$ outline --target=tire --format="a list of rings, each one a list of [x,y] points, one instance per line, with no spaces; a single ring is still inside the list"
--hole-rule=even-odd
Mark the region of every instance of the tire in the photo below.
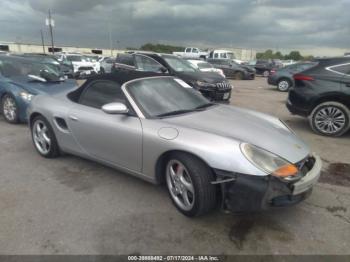
[[[234,79],[239,80],[243,80],[244,76],[242,72],[235,72],[234,75]]]
[[[265,77],[268,77],[270,74],[271,73],[267,70],[263,71],[263,74],[261,74]]]
[[[52,128],[48,121],[42,116],[41,115],[36,117],[35,117],[30,126],[31,128],[31,133],[32,139],[34,146],[38,152],[42,157],[49,158],[55,158],[59,156],[60,154],[60,150],[57,141],[56,137]],[[37,128],[38,124],[43,132],[39,132]]]
[[[328,136],[332,136],[336,137],[345,134],[349,130],[350,126],[349,120],[350,116],[350,110],[346,106],[341,103],[337,102],[324,102],[315,107],[309,117],[309,123],[313,131],[321,135]]]
[[[185,215],[191,217],[203,215],[209,212],[215,208],[217,204],[216,197],[216,187],[210,183],[214,180],[214,176],[210,168],[200,160],[192,155],[181,153],[173,153],[168,159],[166,166],[166,183],[170,197],[173,203],[178,210]],[[193,195],[191,192],[188,185],[192,185]],[[186,205],[185,197],[186,197],[188,201]],[[174,172],[170,172],[172,168]]]
[[[291,81],[285,78],[281,79],[280,79],[277,84],[277,89],[282,92],[287,92],[290,88],[292,85]]]
[[[1,112],[4,118],[8,123],[13,124],[18,124],[19,122],[19,111],[17,103],[15,99],[12,95],[8,94],[6,94],[2,97],[1,102]]]

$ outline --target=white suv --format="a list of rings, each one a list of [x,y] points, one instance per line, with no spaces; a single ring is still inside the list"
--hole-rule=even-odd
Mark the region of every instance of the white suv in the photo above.
[[[90,59],[78,53],[61,53],[63,54],[58,54],[63,57],[61,58],[66,58],[67,60],[72,62],[74,71],[76,77],[81,78],[83,78],[98,73],[96,66],[93,62],[90,61]]]

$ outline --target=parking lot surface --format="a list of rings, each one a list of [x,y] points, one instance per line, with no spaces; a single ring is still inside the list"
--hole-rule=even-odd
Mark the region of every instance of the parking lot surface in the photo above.
[[[223,254],[350,254],[350,133],[340,138],[329,138],[316,135],[310,130],[307,120],[300,117],[290,115],[285,107],[286,93],[281,93],[268,86],[264,78],[258,78],[253,81],[232,81],[235,87],[231,103],[238,106],[257,110],[277,116],[290,125],[323,159],[324,165],[320,183],[316,185],[310,198],[295,207],[273,210],[261,213],[240,215],[226,214],[218,210],[206,216],[190,219],[180,214],[173,206],[164,187],[158,187],[111,169],[92,162],[68,155],[52,160],[42,158],[36,153],[31,141],[29,130],[26,125],[8,125],[0,116],[0,254],[7,254]]]

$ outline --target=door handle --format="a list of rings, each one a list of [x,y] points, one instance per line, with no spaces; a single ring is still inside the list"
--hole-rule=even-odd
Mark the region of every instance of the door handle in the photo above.
[[[78,118],[76,116],[70,115],[69,118],[74,121],[78,121]]]

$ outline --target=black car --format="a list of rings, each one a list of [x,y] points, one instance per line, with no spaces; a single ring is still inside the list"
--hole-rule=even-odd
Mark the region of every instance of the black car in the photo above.
[[[224,77],[214,72],[203,72],[195,68],[187,61],[174,55],[153,53],[143,53],[126,54],[119,54],[116,59],[115,63],[112,67],[112,71],[127,70],[134,70],[169,74],[177,77],[184,81],[184,83],[200,91],[204,96],[213,101],[218,101],[229,102],[231,95],[232,86]]]
[[[267,77],[270,75],[271,71],[271,70],[275,70],[282,67],[283,66],[280,60],[274,59],[259,59],[254,63],[255,71],[256,69],[256,74],[263,75],[261,76]]]
[[[63,61],[58,60],[56,56],[48,54],[38,53],[25,53],[20,56],[28,57],[35,60],[39,61],[43,63],[50,64],[55,67],[59,70],[66,76],[69,78],[73,78],[75,77],[73,65],[70,61],[66,60],[61,60]]]
[[[309,117],[309,121],[312,129],[319,134],[330,136],[341,136],[349,130],[350,126],[349,120],[350,116],[350,57],[342,58],[319,59],[315,66],[300,73],[294,75],[295,86],[289,92],[287,103],[287,107],[292,114],[300,115],[305,117]]]
[[[216,68],[222,69],[224,73],[227,78],[233,78],[239,80],[253,80],[255,77],[255,70],[253,67],[246,65],[241,65],[232,60],[226,59],[214,59],[210,58],[206,60],[208,61],[207,62],[211,64]]]
[[[268,84],[272,85],[277,86],[278,90],[284,92],[288,91],[294,84],[293,75],[297,73],[299,73],[313,66],[315,64],[311,62],[303,62],[294,64],[275,70],[271,70],[267,80]]]

